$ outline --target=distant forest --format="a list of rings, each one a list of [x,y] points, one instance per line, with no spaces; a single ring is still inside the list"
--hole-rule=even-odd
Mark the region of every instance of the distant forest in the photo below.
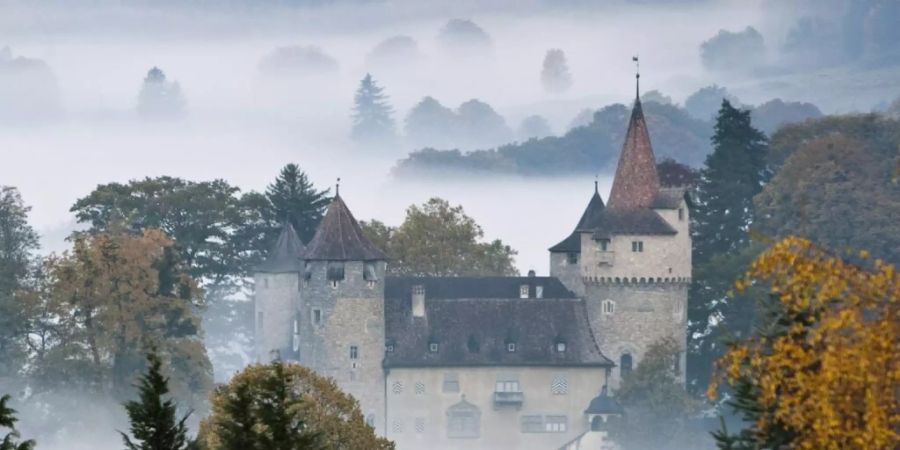
[[[510,143],[494,148],[465,152],[458,149],[443,150],[427,147],[412,153],[395,166],[392,174],[398,178],[412,178],[440,173],[445,174],[504,174],[524,176],[555,176],[609,172],[614,168],[627,127],[631,107],[621,104],[612,104],[594,112],[586,111],[574,119],[572,128],[562,136],[551,136]],[[698,91],[686,100],[686,108],[674,104],[666,97],[654,91],[644,96],[643,107],[656,157],[660,160],[673,160],[692,167],[700,167],[712,149],[710,139],[713,134],[712,115],[725,98],[737,103],[723,88],[711,86]],[[808,103],[790,102],[775,99],[751,109],[754,125],[768,136],[784,124],[799,122],[822,115],[816,106]]]

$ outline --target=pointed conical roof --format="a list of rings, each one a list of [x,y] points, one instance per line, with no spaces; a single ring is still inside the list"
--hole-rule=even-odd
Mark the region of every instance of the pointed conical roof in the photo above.
[[[657,173],[656,164],[645,119],[642,110],[640,98],[636,97],[621,153],[608,203],[609,208],[616,209],[633,209],[650,207],[659,190],[659,181]]]
[[[261,272],[281,273],[288,272],[300,272],[302,268],[301,259],[304,250],[304,246],[290,222],[285,222],[282,227],[281,231],[275,244],[264,262],[256,269]]]
[[[599,193],[598,184],[595,180],[595,188],[594,193],[589,202],[574,230],[567,238],[550,248],[549,251],[554,252],[580,252],[581,242],[580,232],[585,232],[592,231],[600,225],[602,218],[602,213],[605,208],[603,201]]]
[[[313,238],[308,244],[303,258],[307,260],[327,260],[336,261],[359,260],[386,260],[386,255],[365,237],[358,223],[338,193],[333,199]]]

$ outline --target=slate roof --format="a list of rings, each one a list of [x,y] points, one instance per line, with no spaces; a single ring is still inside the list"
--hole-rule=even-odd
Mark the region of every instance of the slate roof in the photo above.
[[[660,188],[655,159],[639,96],[635,101],[622,149],[608,203],[608,208],[623,209],[645,208],[650,207]]]
[[[409,298],[413,285],[421,285],[425,288],[427,299],[499,298],[518,298],[520,294],[520,286],[525,284],[529,285],[530,296],[535,296],[535,286],[543,286],[543,298],[577,298],[575,294],[566,288],[558,278],[554,277],[387,277],[385,285],[385,298],[402,297]]]
[[[598,184],[595,180],[594,188],[595,187],[594,193],[574,230],[567,238],[550,248],[549,251],[553,252],[576,253],[580,252],[581,240],[580,235],[581,231],[589,231],[595,229],[605,208],[603,201],[598,191]]]
[[[305,247],[290,222],[285,222],[283,225],[277,240],[267,256],[266,260],[257,267],[257,272],[277,273],[300,272],[303,266],[301,259]]]
[[[604,385],[600,394],[591,401],[588,407],[585,411],[585,414],[624,414],[624,410],[620,404],[613,398],[608,395],[607,387]]]
[[[499,279],[387,278],[385,308],[387,342],[394,350],[386,353],[384,367],[558,366],[613,367],[614,363],[601,354],[590,328],[584,303],[563,287],[562,298],[547,298],[546,293],[558,293],[557,279],[541,277],[511,277],[506,280]],[[425,285],[425,317],[413,317],[411,310],[411,287],[416,284]],[[544,285],[545,298],[518,299],[518,286],[530,282]],[[557,342],[565,342],[565,352],[557,351]],[[430,352],[430,343],[438,344],[438,352]],[[508,352],[508,343],[516,343],[515,352]],[[489,298],[502,293],[505,297]],[[479,294],[480,287],[487,290]],[[516,291],[508,293],[513,286]]]
[[[329,206],[313,238],[307,245],[304,255],[305,260],[328,260],[332,261],[363,260],[387,260],[385,253],[379,249],[369,240],[365,237],[358,223],[340,196],[336,195]]]
[[[684,188],[662,188],[654,198],[649,208],[658,209],[676,209],[680,206],[682,201],[687,201],[690,206],[691,201],[689,196]]]

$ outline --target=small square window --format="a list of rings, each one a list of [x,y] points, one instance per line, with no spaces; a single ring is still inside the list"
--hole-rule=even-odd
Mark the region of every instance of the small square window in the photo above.
[[[529,287],[526,283],[526,285],[521,285],[520,288],[519,296],[524,299],[529,297]]]
[[[392,344],[387,344],[386,347],[386,352],[391,353],[395,352],[394,351],[395,346]]]
[[[632,241],[632,251],[635,252],[643,252],[644,248],[643,247],[643,242],[641,241]]]
[[[557,342],[556,344],[556,348],[557,352],[562,353],[564,353],[567,349],[567,344],[564,342]]]
[[[567,263],[570,264],[577,264],[578,262],[578,253],[577,253],[572,252],[567,254]]]
[[[434,342],[429,344],[429,351],[433,353],[434,353],[438,352],[439,348],[439,347],[438,343],[434,343]]]
[[[514,343],[509,343],[508,342],[507,347],[508,352],[515,352],[516,350],[516,344]]]

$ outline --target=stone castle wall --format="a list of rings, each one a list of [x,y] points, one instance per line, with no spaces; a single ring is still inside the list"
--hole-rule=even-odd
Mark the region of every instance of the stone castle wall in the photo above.
[[[255,285],[254,308],[255,350],[257,361],[265,363],[270,361],[283,350],[290,347],[292,339],[295,308],[299,301],[299,273],[257,273],[254,278]]]
[[[299,348],[296,357],[300,364],[312,368],[320,374],[334,378],[343,391],[353,395],[359,401],[363,414],[371,421],[378,431],[382,431],[384,412],[384,374],[382,364],[384,353],[385,332],[384,311],[384,286],[385,262],[376,263],[377,280],[370,282],[364,280],[363,273],[364,262],[358,261],[345,262],[345,278],[335,286],[326,278],[327,262],[311,261],[310,266],[310,279],[302,282],[300,302],[297,310],[300,321],[298,340]],[[351,346],[356,348],[355,359],[351,353]],[[319,320],[317,324],[315,311],[319,311]]]

